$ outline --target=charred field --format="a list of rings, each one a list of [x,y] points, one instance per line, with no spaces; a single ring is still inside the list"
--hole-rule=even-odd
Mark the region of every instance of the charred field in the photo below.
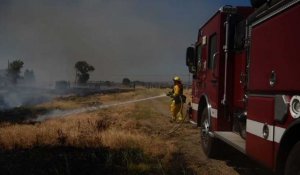
[[[100,101],[96,99],[90,98],[96,94],[111,94],[130,91],[133,89],[123,88],[124,89],[116,88],[106,89],[104,90],[100,89],[72,88],[63,90],[59,89],[48,89],[28,87],[11,87],[13,88],[0,89],[0,123],[6,123],[4,122],[15,123],[32,123],[41,116],[49,114],[55,112],[59,113],[59,111],[72,110],[78,108],[101,105]]]

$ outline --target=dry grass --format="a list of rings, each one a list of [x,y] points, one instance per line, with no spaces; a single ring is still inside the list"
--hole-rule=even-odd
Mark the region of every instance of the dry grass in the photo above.
[[[40,124],[32,125],[22,125],[18,124],[2,127],[0,129],[0,145],[3,150],[20,149],[26,149],[38,146],[56,146],[61,145],[79,147],[84,147],[95,148],[104,146],[112,149],[133,148],[141,149],[147,153],[156,156],[163,154],[165,151],[160,148],[172,149],[172,145],[168,145],[157,138],[150,138],[146,135],[133,130],[137,126],[135,121],[129,121],[121,123],[113,123],[114,121],[107,118],[101,118],[94,115],[96,114],[81,114],[80,116],[70,117],[64,119],[54,120],[50,120]],[[123,122],[120,118],[119,122]],[[133,132],[128,128],[132,128]]]
[[[69,148],[105,150],[109,150],[106,154],[107,159],[106,166],[116,166],[113,164],[120,162],[116,159],[122,158],[120,166],[125,165],[128,172],[135,172],[132,174],[147,174],[151,172],[155,174],[160,173],[164,173],[166,167],[170,167],[169,162],[173,160],[173,156],[178,150],[174,142],[165,140],[156,133],[157,129],[152,121],[158,122],[161,118],[160,114],[147,105],[147,101],[142,103],[97,110],[96,111],[70,115],[63,118],[50,119],[37,124],[11,124],[7,123],[0,125],[0,149],[2,152],[22,150],[35,150],[42,147],[47,148]],[[143,98],[153,96],[160,95],[166,92],[166,90],[154,89],[142,89],[132,92],[122,93],[118,94],[102,95],[99,94],[86,97],[80,97],[58,98],[51,102],[39,105],[38,107],[48,109],[71,109],[102,104],[109,104],[117,102]],[[92,151],[91,156],[97,157]],[[45,154],[43,153],[34,153],[34,155]],[[86,154],[77,153],[81,155],[90,155]]]
[[[33,125],[21,124],[3,124],[0,128],[0,146],[1,150],[30,149],[43,146],[52,147],[60,146],[82,148],[101,148],[106,147],[112,150],[121,150],[132,149],[141,150],[145,155],[167,162],[171,158],[173,153],[177,151],[173,143],[165,141],[158,137],[141,132],[142,127],[144,122],[136,119],[149,118],[156,114],[148,109],[145,105],[140,106],[132,105],[121,106],[113,109],[105,109],[87,113],[77,114],[63,118],[44,121]],[[139,91],[119,94],[119,96],[113,95],[97,95],[86,98],[72,99],[59,99],[38,106],[51,109],[67,109],[80,107],[92,101],[100,101],[104,103],[111,103],[117,100],[122,101],[156,95],[162,94],[163,90],[151,90],[146,94],[146,90],[137,90]],[[141,162],[138,164],[128,164],[129,168],[136,169],[146,170],[150,168]]]
[[[42,104],[38,105],[38,107],[40,107],[48,109],[73,109],[81,107],[80,104],[76,103],[77,102],[68,101],[64,101],[56,99],[56,100]]]
[[[69,109],[73,109],[82,107],[99,105],[101,100],[101,98],[100,100],[101,95],[92,95],[94,96],[78,97],[74,96],[62,98],[58,98],[50,102],[44,103],[36,106],[39,107],[40,107],[48,109],[63,109],[61,110]]]
[[[24,161],[32,162],[32,165],[39,161],[42,168],[45,163],[48,168],[48,162],[58,162],[52,164],[51,168],[56,170],[54,172],[49,170],[49,174],[71,174],[77,168],[88,167],[94,170],[100,174],[233,174],[233,168],[228,168],[225,161],[212,160],[204,158],[194,160],[193,156],[200,156],[199,152],[194,150],[189,157],[185,153],[195,149],[200,150],[200,145],[189,146],[198,140],[198,131],[193,130],[187,132],[185,127],[170,135],[166,134],[175,126],[168,121],[169,114],[168,110],[170,98],[163,98],[152,100],[129,104],[77,114],[72,114],[63,118],[50,119],[41,123],[31,124],[18,124],[2,123],[0,126],[0,158],[0,172],[1,170],[1,165],[14,167],[15,162],[22,164],[24,160],[23,157],[30,157]],[[39,105],[41,107],[49,110],[54,109],[73,109],[102,104],[114,104],[114,103],[160,95],[165,93],[171,89],[137,89],[139,90],[117,94],[107,94],[103,95],[97,94],[85,97],[78,97],[58,98],[51,102]],[[188,135],[195,135],[197,132],[196,137],[188,137]],[[23,169],[21,168],[16,174],[20,174]],[[108,172],[102,172],[103,169],[108,169]],[[69,164],[74,167],[70,167],[64,164]],[[12,174],[8,169],[7,174]],[[33,165],[33,170],[37,167]]]
[[[37,107],[39,107],[47,109],[60,109],[64,110],[68,109],[72,109],[89,106],[94,106],[102,104],[108,104],[118,102],[149,97],[159,95],[165,94],[167,90],[163,89],[137,89],[137,90],[129,92],[123,93],[103,94],[99,94],[82,97],[78,97],[74,96],[62,98],[58,98],[52,101],[37,105]]]

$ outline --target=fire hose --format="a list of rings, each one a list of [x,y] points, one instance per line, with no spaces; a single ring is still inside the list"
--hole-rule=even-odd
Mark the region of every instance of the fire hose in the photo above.
[[[64,117],[72,114],[76,114],[85,112],[89,112],[101,109],[109,108],[110,107],[114,107],[122,105],[126,105],[132,103],[133,103],[160,98],[167,96],[165,95],[161,95],[157,96],[151,97],[141,99],[133,100],[111,104],[102,105],[90,107],[81,108],[77,109],[62,111],[64,110],[57,110],[50,113],[39,116],[37,118],[35,121],[43,121],[50,118]],[[187,110],[182,120],[176,125],[167,133],[164,135],[169,135],[175,132],[180,128],[181,128],[187,117],[189,113]],[[179,112],[183,110],[184,105],[183,101],[182,96],[180,96],[180,100],[181,104]]]

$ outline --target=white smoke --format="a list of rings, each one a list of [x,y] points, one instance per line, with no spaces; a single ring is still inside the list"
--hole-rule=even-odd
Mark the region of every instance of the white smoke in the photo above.
[[[51,93],[51,91],[47,89],[34,88],[24,87],[13,87],[9,88],[1,89],[0,94],[0,110],[8,109],[23,106],[35,105],[53,99],[55,96],[55,94]]]

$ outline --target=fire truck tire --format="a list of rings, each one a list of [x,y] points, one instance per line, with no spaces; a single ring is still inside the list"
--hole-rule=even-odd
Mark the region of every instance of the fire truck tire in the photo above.
[[[290,152],[287,159],[285,166],[284,175],[289,175],[300,174],[300,168],[299,164],[300,160],[300,141],[298,141],[294,146]]]
[[[216,158],[218,155],[218,150],[219,140],[210,136],[209,132],[211,132],[211,128],[210,124],[211,122],[208,115],[208,111],[206,107],[202,112],[201,119],[201,125],[200,129],[201,137],[201,142],[202,148],[207,157],[214,158]]]

